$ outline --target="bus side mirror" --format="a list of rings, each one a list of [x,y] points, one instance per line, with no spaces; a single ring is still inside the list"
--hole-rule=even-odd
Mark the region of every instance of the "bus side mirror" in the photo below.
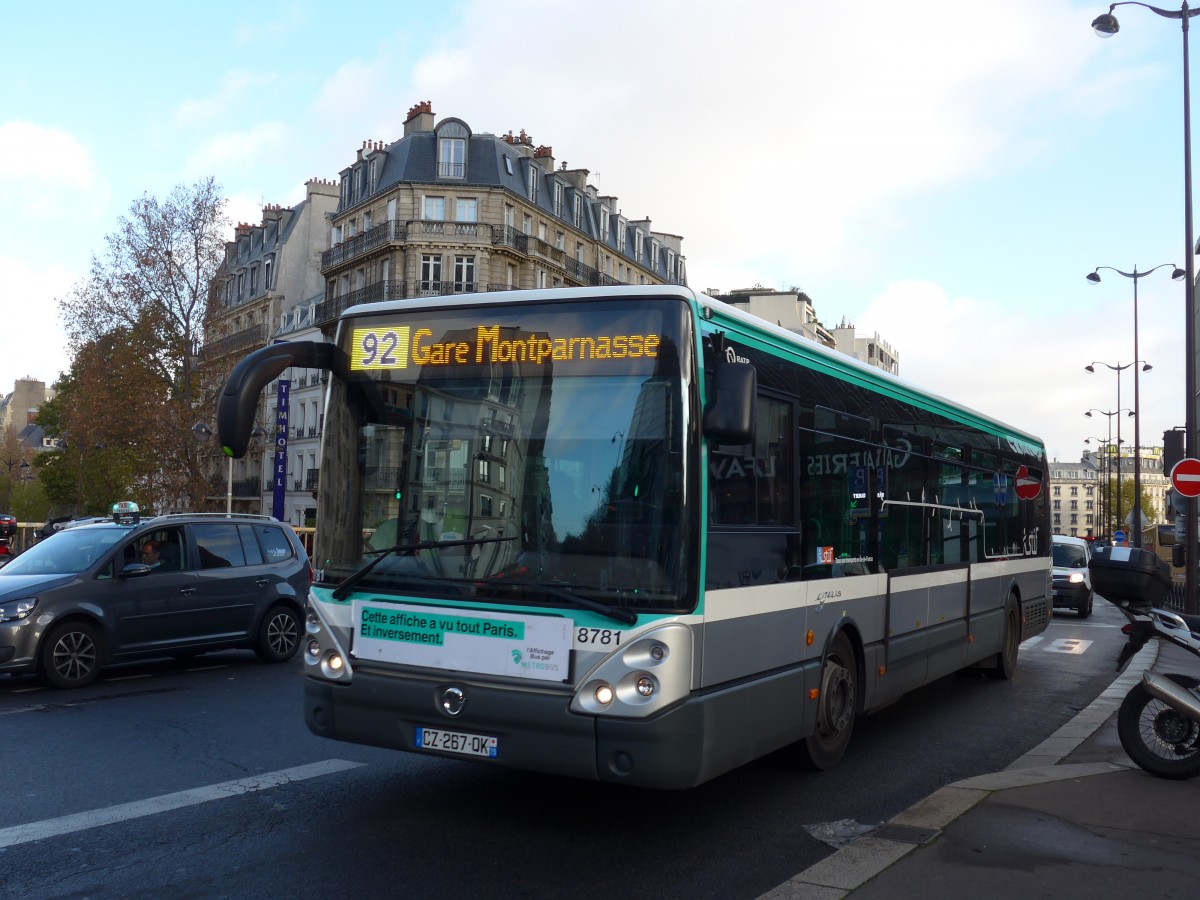
[[[1186,562],[1186,547],[1182,544],[1177,544],[1172,547],[1172,565],[1177,568],[1181,568],[1185,566]]]
[[[716,365],[713,376],[709,401],[703,416],[703,431],[706,437],[720,444],[741,445],[752,443],[754,436],[754,414],[756,390],[756,369],[748,363],[721,362]]]

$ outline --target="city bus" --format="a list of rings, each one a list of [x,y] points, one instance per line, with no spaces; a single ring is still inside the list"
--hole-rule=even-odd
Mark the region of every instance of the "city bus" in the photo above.
[[[284,342],[257,350],[234,367],[218,401],[218,431],[226,454],[244,454],[262,389],[289,366],[329,372],[321,450],[314,563],[304,648],[306,724],[314,734],[337,740],[634,786],[674,789],[697,785],[767,753],[794,745],[799,762],[818,769],[833,767],[846,752],[857,718],[949,673],[966,670],[1012,679],[1020,642],[1046,629],[1051,613],[1046,453],[1039,439],[684,286],[616,286],[435,296],[349,307],[339,319],[332,342]]]

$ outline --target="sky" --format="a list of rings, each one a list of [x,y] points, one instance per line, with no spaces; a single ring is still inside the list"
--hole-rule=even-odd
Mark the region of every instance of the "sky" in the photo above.
[[[134,202],[213,176],[228,198],[231,221],[260,222],[263,203],[295,204],[310,177],[336,179],[365,140],[396,141],[412,104],[431,100],[436,119],[460,117],[478,134],[525,131],[618,202],[629,219],[651,218],[654,230],[682,236],[690,286],[719,292],[754,286],[805,291],[827,328],[845,321],[893,346],[906,380],[1044,438],[1051,458],[1078,460],[1087,440],[1134,437],[1133,409],[1133,369],[1110,370],[1139,358],[1153,369],[1140,375],[1137,407],[1143,446],[1160,445],[1163,430],[1184,425],[1185,285],[1169,276],[1186,263],[1181,24],[1136,5],[1117,7],[1120,34],[1101,41],[1089,26],[1108,4],[1073,0],[728,0],[527,0],[518,7],[490,2],[399,2],[356,7],[305,0],[177,4],[64,2],[5,4],[5,51],[0,58],[0,395],[27,376],[52,384],[72,360],[57,302],[83,277]],[[1134,351],[1134,286],[1137,290],[1138,353]],[[1101,284],[1085,280],[1100,265]]]

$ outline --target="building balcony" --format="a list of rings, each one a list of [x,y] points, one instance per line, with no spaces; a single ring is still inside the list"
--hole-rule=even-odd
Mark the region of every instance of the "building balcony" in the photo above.
[[[403,243],[406,239],[407,225],[397,220],[388,220],[340,243],[322,253],[320,267],[322,272],[335,268],[377,248],[392,243]]]
[[[429,239],[440,240],[451,238],[457,243],[472,243],[486,240],[495,243],[492,226],[475,222],[459,222],[440,220],[389,220],[339,243],[321,254],[320,270],[326,274],[386,245],[419,242]]]
[[[267,339],[266,324],[259,324],[211,342],[207,342],[200,350],[200,358],[204,361],[211,361],[235,353],[242,353],[265,345]]]
[[[511,226],[492,226],[492,245],[500,247],[508,247],[514,249],[523,254],[528,254],[528,246],[529,236]]]
[[[389,280],[376,282],[337,298],[323,301],[316,306],[315,318],[317,326],[335,322],[346,309],[356,304],[380,302],[393,299],[403,299],[406,295],[406,282]]]
[[[236,479],[232,482],[232,495],[237,498],[258,497],[261,493],[261,480],[257,477]],[[212,476],[208,482],[206,495],[210,499],[224,498],[228,495],[229,484],[226,478]]]

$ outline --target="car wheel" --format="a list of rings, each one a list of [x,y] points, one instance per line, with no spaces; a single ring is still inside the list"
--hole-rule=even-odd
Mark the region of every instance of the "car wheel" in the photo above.
[[[39,653],[39,674],[51,686],[67,689],[84,687],[96,679],[100,666],[102,657],[102,646],[100,634],[96,627],[85,622],[69,622],[52,629],[43,639]]]
[[[257,644],[255,650],[259,658],[267,662],[277,663],[287,661],[295,655],[299,646],[301,631],[301,621],[298,613],[288,606],[280,604],[270,608],[264,617],[260,626]]]
[[[1086,618],[1090,616],[1092,612],[1093,602],[1093,595],[1089,591],[1085,604],[1079,608],[1078,613],[1079,618]]]

